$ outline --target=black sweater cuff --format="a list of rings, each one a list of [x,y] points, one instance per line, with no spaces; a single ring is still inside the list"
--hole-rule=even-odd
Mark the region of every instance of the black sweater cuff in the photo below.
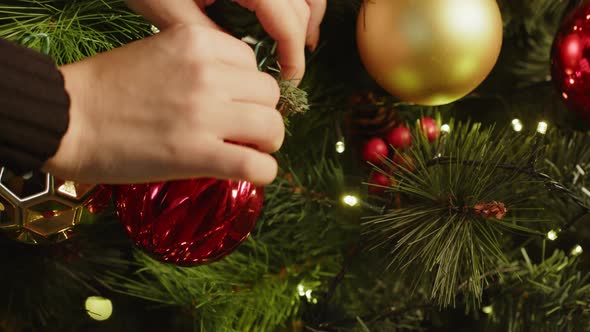
[[[68,127],[70,100],[65,88],[63,77],[52,60],[48,57],[28,49],[0,39],[0,165],[5,166],[18,174],[40,169],[46,161],[56,153],[60,143]]]

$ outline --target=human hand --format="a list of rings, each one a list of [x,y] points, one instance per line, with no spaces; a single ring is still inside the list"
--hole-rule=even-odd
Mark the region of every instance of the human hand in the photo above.
[[[86,183],[135,183],[201,177],[244,179],[259,184],[268,184],[276,177],[278,163],[268,154],[275,151],[281,146],[284,136],[284,127],[281,115],[275,108],[280,96],[280,90],[275,79],[269,75],[258,71],[253,51],[244,43],[222,32],[196,26],[176,26],[151,37],[61,68],[71,100],[70,125],[55,156],[46,163],[44,170],[58,177]],[[228,141],[255,146],[256,149],[228,143]]]
[[[305,69],[305,62],[304,49],[307,44],[313,51],[318,45],[320,34],[320,25],[325,13],[327,0],[233,0],[238,4],[255,12],[262,25],[267,32],[278,44],[278,52],[283,78],[292,80],[297,84],[303,76]],[[203,11],[204,7],[212,4],[216,0],[126,0],[129,7],[146,18],[161,29],[178,24],[197,25],[220,29],[217,25],[206,16]]]

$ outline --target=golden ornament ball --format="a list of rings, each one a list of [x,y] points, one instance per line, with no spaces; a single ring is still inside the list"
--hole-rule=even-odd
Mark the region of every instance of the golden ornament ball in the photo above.
[[[503,33],[503,25],[500,10],[495,0],[365,0],[360,12],[357,24],[357,41],[361,58],[367,70],[380,86],[401,100],[428,106],[448,104],[465,96],[477,87],[489,75],[497,60],[501,49]]]

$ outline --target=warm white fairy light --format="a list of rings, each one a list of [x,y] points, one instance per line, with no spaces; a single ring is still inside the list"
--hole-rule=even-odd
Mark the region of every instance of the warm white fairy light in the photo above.
[[[345,143],[343,141],[339,141],[335,144],[336,152],[340,154],[341,154],[345,152],[346,148]]]
[[[440,129],[441,131],[445,133],[449,133],[451,129],[449,125],[447,124],[443,124]]]
[[[318,303],[318,299],[315,297],[313,297],[313,290],[311,289],[306,288],[304,285],[300,284],[297,287],[298,295],[302,297],[305,297],[307,301],[313,303],[313,304],[317,304]]]
[[[112,303],[109,299],[98,296],[91,296],[86,299],[85,304],[85,308],[89,316],[93,319],[99,321],[103,321],[108,319],[111,317],[113,309]]]
[[[571,254],[573,256],[578,256],[582,254],[583,253],[583,249],[581,245],[577,245],[572,249]]]
[[[549,239],[551,241],[555,241],[558,237],[558,232],[554,230],[552,230],[547,233],[547,239]]]
[[[485,314],[489,315],[493,314],[493,306],[490,305],[490,306],[483,307],[482,310]]]
[[[344,204],[345,204],[351,207],[355,207],[358,206],[359,202],[359,200],[356,196],[350,195],[345,195],[342,200]]]
[[[515,132],[519,132],[522,131],[523,127],[523,126],[522,122],[518,119],[514,119],[513,121],[512,119],[512,127]]]
[[[300,283],[297,287],[298,292],[299,296],[305,296],[306,292],[305,291],[305,287],[301,284]]]
[[[542,121],[540,123],[539,121],[537,128],[537,132],[543,135],[546,134],[548,128],[548,124],[546,122]]]

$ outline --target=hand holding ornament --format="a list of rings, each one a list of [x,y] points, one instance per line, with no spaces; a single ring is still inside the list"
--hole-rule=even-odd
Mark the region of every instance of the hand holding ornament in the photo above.
[[[61,68],[71,100],[70,124],[56,155],[46,163],[44,170],[58,177],[86,183],[137,183],[203,177],[242,179],[258,184],[268,184],[276,177],[277,162],[269,154],[281,146],[284,135],[283,117],[275,109],[280,96],[280,90],[274,77],[258,71],[254,54],[249,46],[225,33],[213,29],[195,26],[174,26],[156,35]],[[227,141],[256,146],[258,150],[229,143]]]

